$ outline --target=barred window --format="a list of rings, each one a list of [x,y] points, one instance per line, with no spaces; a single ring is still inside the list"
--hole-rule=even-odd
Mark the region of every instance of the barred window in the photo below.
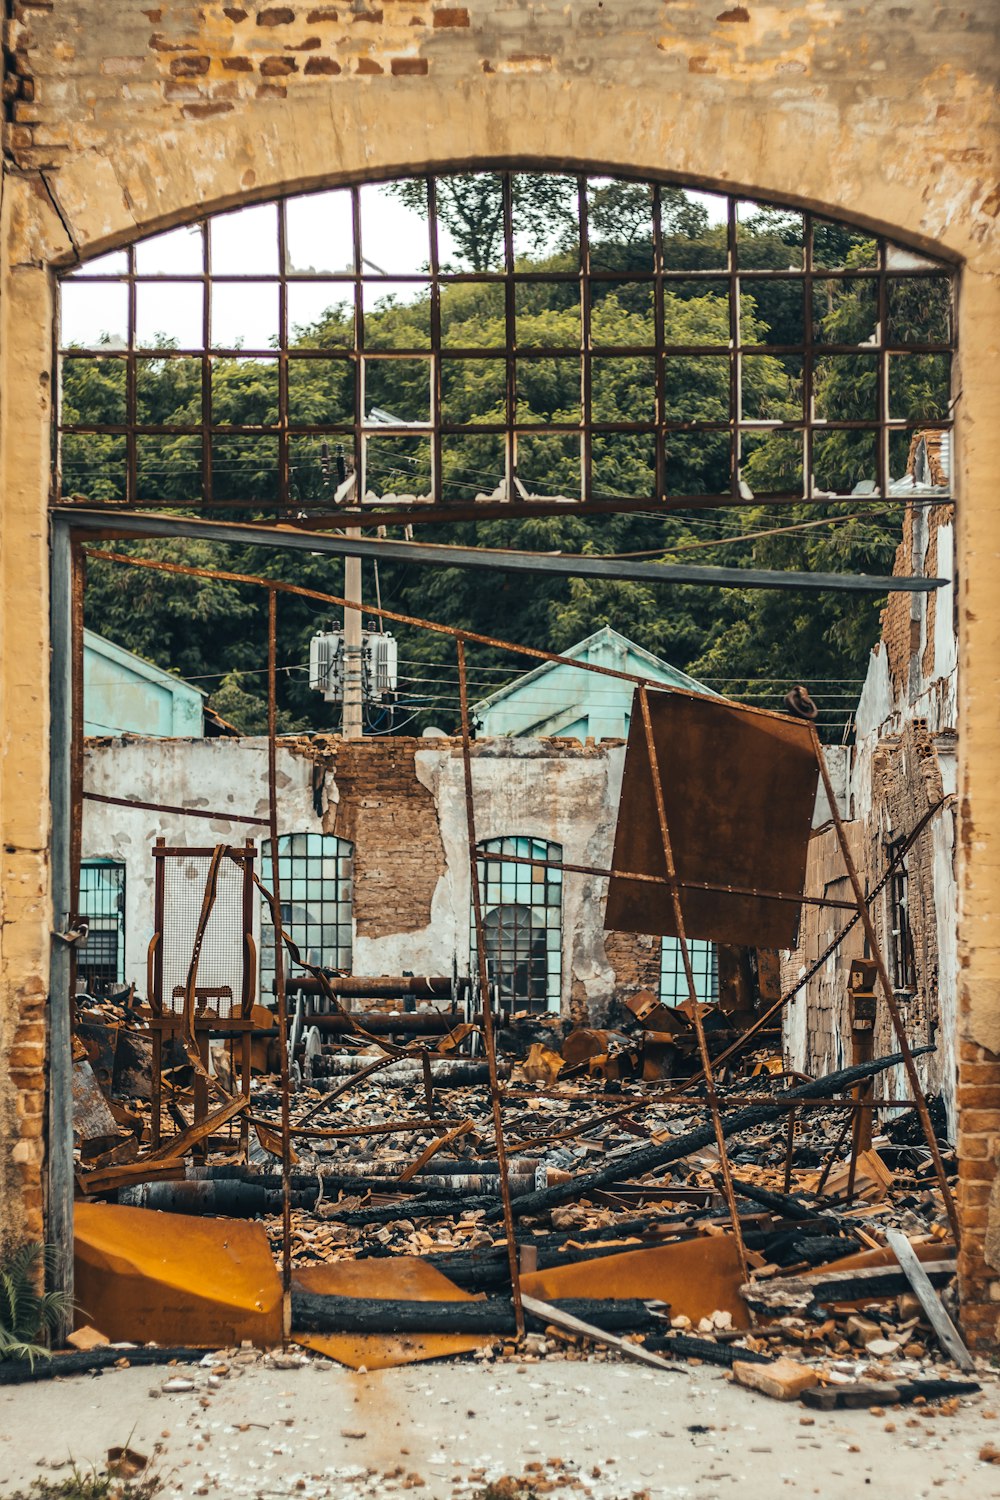
[[[707,192],[652,177],[485,170],[366,182],[242,207],[158,234],[81,264],[61,280],[59,453],[54,493],[70,500],[301,515],[331,511],[457,519],[530,507],[618,509],[890,495],[905,475],[915,430],[951,426],[952,268],[863,229],[776,204]]]
[[[671,1006],[679,1005],[689,999],[689,991],[679,939],[664,936],[661,947],[660,1001]],[[718,965],[716,945],[706,940],[687,939],[688,947],[697,999],[702,1003],[715,1003],[718,999]]]
[[[125,982],[125,887],[126,869],[124,864],[106,860],[84,862],[80,869],[80,914],[88,924],[88,938],[77,948],[77,974],[88,993],[100,995],[108,986]]]
[[[562,944],[562,870],[550,866],[513,863],[495,857],[503,855],[525,860],[561,861],[563,848],[557,844],[529,837],[513,836],[480,842],[477,868],[483,913],[485,943],[490,980],[498,984],[501,1004],[514,1009],[559,1010],[561,1000]],[[474,907],[471,913],[471,961],[474,971],[478,958]]]
[[[895,990],[913,993],[916,988],[914,947],[909,910],[909,883],[905,857],[896,865],[891,877],[888,892],[891,975]],[[897,856],[900,846],[899,842],[889,844],[888,855],[890,860]]]
[[[307,962],[321,967],[350,971],[352,962],[352,926],[353,844],[334,836],[312,833],[297,833],[278,837],[278,858],[282,926]],[[267,901],[261,901],[261,991],[266,1000],[274,978],[274,929]],[[270,880],[271,840],[263,840],[261,878],[266,886]]]

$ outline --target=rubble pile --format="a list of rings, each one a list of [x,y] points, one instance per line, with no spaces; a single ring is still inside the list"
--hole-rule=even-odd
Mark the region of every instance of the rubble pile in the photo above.
[[[947,1311],[955,1269],[955,1247],[930,1151],[914,1125],[914,1110],[870,1102],[891,1057],[818,1080],[787,1075],[769,1050],[747,1051],[713,1080],[733,1177],[739,1236],[726,1197],[704,1081],[644,1076],[642,1029],[602,1034],[514,1015],[499,1030],[502,1105],[515,1265],[527,1332],[519,1336],[490,1097],[477,1026],[428,1003],[418,1011],[441,1037],[398,1062],[407,1032],[392,1033],[392,1012],[361,1013],[358,1030],[323,1042],[324,1070],[300,1035],[292,1060],[299,1085],[289,1094],[288,1234],[293,1337],[305,1348],[360,1369],[456,1353],[477,1359],[634,1358],[675,1369],[677,1361],[719,1365],[747,1389],[824,1408],[946,1403],[975,1388],[973,1364]],[[276,1265],[285,1243],[281,1089],[273,1024],[255,1035],[246,1150],[235,1119],[176,1159],[151,1151],[150,1094],[141,1008],[130,993],[81,1004],[78,1038],[79,1192],[131,1212],[168,1211],[173,1226],[239,1219],[263,1232]],[[180,1132],[191,1129],[192,1068],[182,1052],[164,1056],[162,1108]],[[860,1096],[882,1128],[862,1150]],[[228,1079],[233,1071],[226,1044],[213,1043],[212,1069]]]

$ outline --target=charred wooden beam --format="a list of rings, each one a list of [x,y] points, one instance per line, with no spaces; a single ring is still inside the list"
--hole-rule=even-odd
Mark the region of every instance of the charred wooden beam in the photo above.
[[[512,1298],[490,1296],[483,1300],[463,1302],[415,1301],[318,1295],[293,1288],[292,1295],[292,1327],[298,1332],[327,1333],[463,1333],[489,1335],[513,1335],[516,1327]],[[636,1299],[566,1299],[551,1304],[558,1310],[608,1329],[642,1331],[662,1324],[643,1301]]]
[[[515,1217],[545,1213],[565,1202],[584,1197],[594,1190],[656,1171],[699,1150],[715,1144],[714,1126],[710,1123],[665,1142],[640,1147],[592,1172],[579,1175],[570,1181],[521,1196],[515,1204]],[[721,1116],[722,1133],[727,1137],[779,1117],[793,1100],[830,1097],[902,1062],[902,1053],[895,1053],[871,1062],[852,1066],[783,1093],[780,1102],[769,1101]],[[936,1050],[931,1046],[911,1050],[913,1057]],[[492,1206],[484,1202],[483,1207],[489,1210]]]

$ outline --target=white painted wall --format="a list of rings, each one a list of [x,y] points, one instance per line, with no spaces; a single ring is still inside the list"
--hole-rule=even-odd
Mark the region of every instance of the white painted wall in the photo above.
[[[146,994],[146,952],[153,929],[153,844],[159,836],[172,846],[201,847],[267,837],[267,743],[263,740],[119,741],[88,747],[85,763],[86,792],[220,813],[216,819],[155,812],[84,800],[83,857],[116,859],[126,864],[125,974]],[[624,758],[624,745],[610,745],[594,750],[553,749],[536,740],[477,741],[472,757],[477,841],[505,835],[527,835],[560,843],[567,863],[610,866]],[[450,973],[454,956],[463,974],[469,970],[469,916],[471,895],[463,765],[450,742],[430,741],[416,753],[416,775],[435,800],[446,864],[434,891],[429,922],[423,930],[393,933],[387,911],[385,936],[354,936],[354,969],[358,974]],[[562,960],[564,1005],[576,980],[596,1013],[613,997],[614,975],[605,955],[603,919],[607,880],[567,874],[563,882]],[[279,831],[324,832],[323,819],[314,811],[311,759],[279,746],[277,765]],[[340,796],[333,777],[327,774],[323,806],[335,806]],[[227,813],[261,819],[259,827],[233,822]],[[255,940],[259,942],[259,909],[255,901]],[[267,885],[270,871],[257,869]]]

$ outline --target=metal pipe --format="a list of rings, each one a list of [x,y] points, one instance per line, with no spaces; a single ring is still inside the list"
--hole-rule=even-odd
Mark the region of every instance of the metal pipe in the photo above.
[[[313,975],[302,975],[289,978],[286,982],[286,994],[324,995],[330,993],[345,998],[450,998],[452,983],[451,976],[384,975],[367,977],[355,975],[328,974],[325,985]],[[459,982],[467,987],[468,979]]]
[[[291,1196],[290,1077],[286,996],[285,992],[278,840],[276,762],[276,649],[277,593],[272,587],[268,592],[268,799],[271,869],[272,914],[274,941],[275,982],[277,987],[281,1093],[282,1243],[283,1328],[286,1341],[291,1331]]]
[[[73,1239],[74,1191],[72,1104],[72,950],[67,935],[72,905],[71,847],[72,841],[71,751],[73,715],[72,563],[70,529],[59,517],[53,517],[51,532],[50,583],[51,674],[50,679],[50,794],[52,817],[50,860],[52,900],[48,1006],[47,1188],[46,1235],[54,1249],[47,1275],[50,1289],[62,1291],[72,1300],[74,1285]],[[56,1331],[63,1337],[68,1327]]]
[[[516,1331],[519,1339],[524,1337],[524,1314],[520,1289],[519,1257],[508,1178],[507,1156],[505,1147],[494,1030],[478,864],[471,756],[471,744],[465,651],[464,641],[456,641],[460,693],[461,725],[468,850],[475,925],[477,960],[483,1003],[485,1051],[487,1057],[496,1154],[498,1163],[504,1224],[506,1233]]]

